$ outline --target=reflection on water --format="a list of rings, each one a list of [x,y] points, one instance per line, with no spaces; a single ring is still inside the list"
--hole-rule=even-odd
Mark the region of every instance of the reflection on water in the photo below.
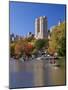
[[[48,60],[40,60],[28,61],[22,62],[17,60],[11,59],[10,60],[10,64],[9,67],[10,65],[9,73],[10,71],[9,76],[9,85],[10,83],[9,87],[11,88],[28,87],[43,86],[60,85],[65,85],[65,69],[64,68],[56,67],[51,64],[50,64]]]

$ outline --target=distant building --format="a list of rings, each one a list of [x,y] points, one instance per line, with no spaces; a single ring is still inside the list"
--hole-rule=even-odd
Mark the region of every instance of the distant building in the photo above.
[[[15,40],[16,41],[20,39],[18,35],[16,35]]]
[[[28,32],[27,37],[31,37],[32,36],[32,32]]]
[[[48,30],[48,39],[50,39],[51,35],[50,30]]]
[[[32,32],[28,32],[27,37],[27,38],[32,37],[34,37],[34,34]]]
[[[52,32],[52,31],[56,26],[60,26],[61,22],[62,24],[61,18],[58,22],[58,24],[51,27],[50,28],[50,32]]]
[[[61,18],[58,23],[58,25],[59,27],[62,22],[61,21]]]
[[[52,26],[51,28],[50,26],[50,32],[52,32],[52,31],[55,27],[56,26]]]
[[[49,37],[48,36],[48,26],[47,28],[48,24],[47,26],[48,20],[47,22],[47,17],[43,16],[36,18],[35,21],[35,38],[37,39],[41,39]]]
[[[11,34],[10,35],[10,41],[13,42],[18,40],[22,40],[23,38],[23,37],[18,35],[14,35],[14,33],[13,33]]]
[[[10,35],[10,41],[14,41],[15,39],[15,37],[13,33],[11,34]]]

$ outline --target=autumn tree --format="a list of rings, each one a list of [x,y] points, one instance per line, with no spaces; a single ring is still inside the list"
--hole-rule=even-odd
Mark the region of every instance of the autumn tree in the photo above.
[[[23,45],[23,51],[25,55],[29,57],[29,55],[30,57],[33,49],[33,45],[32,45],[28,43],[28,45],[27,43],[24,47]]]
[[[52,30],[51,35],[51,37],[49,41],[49,45],[48,52],[51,54],[55,54],[53,53],[58,52],[58,55],[60,52],[64,53],[65,51],[64,52],[65,49],[65,45],[63,44],[67,43],[65,41],[65,36],[66,38],[65,34],[66,30],[65,29],[65,22],[62,23],[58,26],[54,26],[56,27]],[[61,49],[63,49],[64,47],[64,50]]]
[[[15,49],[14,51],[15,47],[15,43],[11,43],[13,44],[10,44],[10,55],[12,58],[15,54]]]
[[[23,45],[21,41],[18,41],[15,46],[15,55],[19,58],[23,53]]]

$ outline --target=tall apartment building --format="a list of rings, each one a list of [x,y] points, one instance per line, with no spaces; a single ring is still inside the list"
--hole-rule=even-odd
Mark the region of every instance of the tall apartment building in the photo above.
[[[43,39],[48,37],[48,30],[47,25],[48,27],[47,22],[48,24],[47,17],[46,16],[42,16],[35,19],[35,38],[38,39]]]

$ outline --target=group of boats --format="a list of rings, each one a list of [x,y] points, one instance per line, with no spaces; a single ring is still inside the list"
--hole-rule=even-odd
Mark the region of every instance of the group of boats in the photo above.
[[[28,57],[24,58],[23,55],[20,59],[19,57],[19,61],[23,62],[26,61],[31,61],[40,60],[44,60],[49,61],[47,62],[55,66],[60,67],[60,66],[57,62],[58,57],[47,55],[48,56],[44,55],[40,55],[42,56],[34,57],[34,56],[27,58]]]

